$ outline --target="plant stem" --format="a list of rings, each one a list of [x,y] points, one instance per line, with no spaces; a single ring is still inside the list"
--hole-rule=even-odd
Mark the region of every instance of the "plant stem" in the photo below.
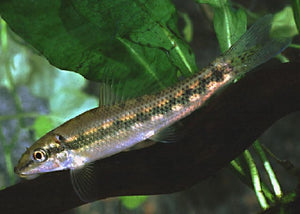
[[[292,175],[296,177],[299,177],[300,176],[299,169],[297,169],[291,161],[287,160],[282,160],[277,157],[276,156],[276,155],[271,152],[268,148],[263,145],[262,146],[262,147],[271,157],[275,159],[275,161],[279,164]]]
[[[9,176],[9,180],[11,185],[15,183],[15,177],[13,167],[11,156],[11,150],[12,146],[10,144],[6,144],[5,138],[3,133],[2,126],[0,126],[0,140],[1,140],[4,152],[4,157],[6,165],[6,169]],[[19,133],[20,132],[17,132],[17,136]]]
[[[281,54],[279,54],[275,57],[282,63],[288,63],[290,60],[288,58]]]
[[[5,21],[2,18],[1,21],[1,46],[2,52],[7,52],[7,29]]]
[[[280,185],[272,168],[270,163],[267,158],[258,140],[256,140],[253,145],[254,147],[254,148],[259,155],[264,165],[264,167],[266,171],[267,172],[274,190],[275,194],[278,197],[276,198],[281,198],[283,194],[282,193],[280,186]]]
[[[246,161],[248,164],[250,171],[252,182],[253,183],[255,192],[259,202],[263,210],[265,210],[269,208],[269,206],[267,202],[263,193],[260,181],[260,179],[258,171],[256,167],[256,165],[252,157],[252,156],[248,150],[245,150],[244,153],[244,157]]]
[[[289,47],[294,48],[300,49],[300,44],[290,44]]]
[[[233,172],[239,177],[241,181],[253,190],[253,186],[251,181],[249,177],[246,175],[245,171],[239,163],[235,160],[231,161],[231,165],[230,166]],[[273,203],[275,202],[274,196],[271,192],[268,187],[265,183],[261,182],[262,190],[264,194],[269,201]]]
[[[29,118],[34,118],[39,116],[42,115],[34,112],[21,112],[23,113],[19,113],[11,115],[0,115],[0,121],[10,120],[14,119]]]

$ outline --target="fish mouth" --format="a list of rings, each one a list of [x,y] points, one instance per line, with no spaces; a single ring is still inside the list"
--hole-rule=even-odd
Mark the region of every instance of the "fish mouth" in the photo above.
[[[19,177],[24,178],[28,180],[34,179],[35,178],[39,176],[41,174],[27,174],[23,172],[21,172],[21,171],[17,166],[16,168],[15,166],[14,171]]]
[[[26,174],[22,173],[20,169],[18,167],[14,167],[14,170],[15,174],[16,174],[21,177],[26,177]]]
[[[19,168],[18,167],[14,167],[14,172],[19,175],[20,173]]]

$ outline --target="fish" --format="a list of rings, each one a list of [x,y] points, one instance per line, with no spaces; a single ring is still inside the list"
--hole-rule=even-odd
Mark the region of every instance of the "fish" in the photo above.
[[[104,104],[81,114],[47,133],[25,151],[14,170],[20,177],[31,179],[43,173],[62,170],[70,170],[72,183],[75,191],[82,200],[89,201],[89,191],[92,187],[89,180],[93,173],[91,165],[94,161],[105,158],[129,149],[139,143],[148,139],[158,142],[169,142],[168,138],[173,135],[172,125],[184,118],[204,105],[210,97],[220,91],[226,86],[235,82],[249,71],[278,54],[290,44],[291,39],[287,37],[277,37],[271,33],[273,16],[268,15],[258,21],[227,51],[198,72],[159,92],[125,100],[118,101],[110,104]]]

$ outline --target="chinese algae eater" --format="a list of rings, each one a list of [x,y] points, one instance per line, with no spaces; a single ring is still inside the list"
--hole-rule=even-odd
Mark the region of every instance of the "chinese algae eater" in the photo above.
[[[14,170],[20,177],[34,177],[43,173],[60,170],[70,169],[72,182],[76,192],[82,200],[88,200],[88,191],[86,187],[89,182],[82,181],[83,173],[78,173],[87,167],[92,162],[115,154],[125,150],[146,139],[154,139],[158,141],[164,141],[162,132],[177,121],[187,116],[203,105],[208,98],[223,87],[229,84],[257,66],[263,63],[284,49],[290,42],[290,38],[277,38],[271,34],[272,16],[269,15],[261,19],[255,24],[226,52],[197,73],[179,82],[174,86],[165,89],[155,94],[146,95],[136,98],[127,100],[111,105],[102,105],[97,108],[92,109],[66,122],[43,136],[25,151]]]

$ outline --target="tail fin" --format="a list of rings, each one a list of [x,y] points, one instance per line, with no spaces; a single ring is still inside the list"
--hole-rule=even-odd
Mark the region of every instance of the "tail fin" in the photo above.
[[[273,15],[267,15],[260,19],[244,34],[241,37],[232,47],[223,54],[223,57],[231,62],[233,66],[236,70],[238,76],[242,75],[268,60],[279,53],[287,47],[291,43],[291,38],[283,37],[276,37],[276,35],[272,34],[272,25]]]

